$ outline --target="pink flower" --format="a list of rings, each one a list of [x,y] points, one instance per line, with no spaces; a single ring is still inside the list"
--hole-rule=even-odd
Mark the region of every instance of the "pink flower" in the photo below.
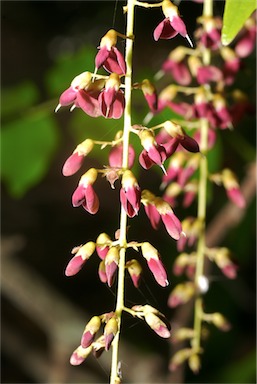
[[[157,197],[147,190],[142,191],[142,203],[144,204],[147,216],[148,216],[153,227],[156,229],[159,223],[160,217],[165,226],[167,231],[171,237],[178,241],[182,233],[182,228],[181,224],[179,220],[175,215],[172,209],[168,203],[161,198]]]
[[[241,35],[238,40],[235,47],[235,51],[239,58],[244,58],[248,56],[249,56],[254,49],[255,47],[256,38],[256,34],[257,30],[255,17],[251,17],[246,21],[244,30],[242,31]]]
[[[199,20],[198,21],[203,24],[203,28],[199,28],[196,32],[196,37],[200,38],[200,41],[203,46],[212,50],[218,50],[221,45],[221,33],[222,21],[220,18],[206,17],[201,17],[197,19]]]
[[[105,84],[105,87],[100,94],[98,98],[99,104],[100,109],[102,114],[105,118],[110,118],[119,119],[122,115],[124,110],[125,104],[125,100],[123,91],[119,89],[120,85],[120,81],[118,73],[112,73],[107,80]]]
[[[110,167],[115,168],[122,168],[123,154],[123,144],[118,144],[114,146],[113,146],[110,151],[109,154],[109,163]],[[128,168],[132,168],[132,167],[134,163],[135,155],[135,151],[132,145],[129,145],[128,162]]]
[[[239,187],[232,187],[227,189],[227,195],[230,200],[240,208],[244,208],[246,203],[241,191]]]
[[[89,213],[94,214],[98,211],[99,207],[99,200],[92,186],[92,185],[95,181],[97,177],[97,173],[96,169],[92,168],[91,168],[82,176],[79,182],[79,184],[72,196],[72,203],[74,207],[78,207],[78,206],[82,205],[84,209],[88,211]]]
[[[225,61],[222,69],[224,78],[226,84],[229,85],[233,84],[234,81],[236,76],[239,71],[241,66],[241,62],[240,57],[239,59],[234,51],[234,50],[229,47],[223,47],[221,51],[221,55],[224,60]]]
[[[133,174],[130,170],[125,170],[123,174],[122,181],[122,187],[120,191],[120,197],[121,203],[127,214],[131,218],[138,214],[138,213],[140,206],[141,195],[141,191],[136,179]]]
[[[148,242],[144,242],[141,247],[142,253],[142,254],[147,261],[148,266],[158,284],[164,287],[168,285],[167,274],[160,258],[160,256],[157,250]]]
[[[173,4],[170,0],[163,0],[162,5],[162,9],[165,17],[163,21],[158,24],[154,31],[154,37],[155,41],[162,39],[169,39],[174,37],[178,34],[186,38],[191,46],[193,46],[192,42],[188,35],[185,25],[181,18],[180,18],[177,6]]]
[[[73,103],[72,109],[76,107],[80,108],[87,114],[92,117],[97,117],[101,115],[101,112],[99,107],[98,98],[100,92],[104,85],[104,80],[97,80],[92,83],[92,74],[89,72],[84,72],[74,78],[72,82],[70,87],[61,94],[58,105],[55,110],[56,113],[62,106],[67,106]]]
[[[122,75],[126,74],[126,64],[123,56],[120,52],[116,47],[117,39],[117,32],[111,28],[101,40],[100,45],[100,49],[96,56],[95,61],[96,70],[103,66],[105,70],[111,73],[113,72],[119,74],[117,75]]]
[[[167,157],[166,151],[164,147],[156,142],[154,135],[150,130],[144,129],[140,131],[139,136],[141,140],[141,143],[144,148],[144,149],[141,153],[139,159],[139,161],[143,168],[148,169],[154,164],[161,166],[159,167],[163,167],[163,164]]]
[[[184,47],[178,47],[171,51],[171,52],[168,57],[165,61],[162,66],[162,70],[166,73],[170,73],[178,84],[183,85],[189,85],[191,81],[191,75],[189,71],[187,66],[184,61],[185,56],[185,52],[183,48]]]
[[[223,76],[222,71],[218,68],[214,66],[208,65],[210,66],[202,66],[198,68],[197,73],[197,80],[199,84],[207,84],[210,82],[218,82],[222,80]]]
[[[158,104],[158,98],[156,89],[152,83],[147,79],[145,79],[141,82],[143,83],[137,83],[133,84],[133,88],[136,89],[140,88],[142,91],[144,95],[150,109],[154,114],[157,110]]]
[[[195,153],[200,151],[199,146],[196,140],[186,134],[183,129],[180,125],[175,123],[170,120],[167,120],[167,121],[163,123],[163,127],[170,136],[178,142],[178,144],[182,145],[187,151]],[[174,142],[172,142],[172,145],[174,145]]]

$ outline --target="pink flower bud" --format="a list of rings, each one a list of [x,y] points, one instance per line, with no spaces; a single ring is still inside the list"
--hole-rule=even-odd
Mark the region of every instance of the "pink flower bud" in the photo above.
[[[160,215],[163,222],[167,231],[171,237],[177,240],[179,239],[181,235],[182,229],[181,223],[174,213],[172,209],[168,203],[162,199],[160,198],[156,198],[155,201],[155,206]]]
[[[115,317],[113,317],[109,319],[105,327],[104,331],[105,349],[107,351],[109,350],[112,342],[114,338],[118,331],[118,325],[117,321]]]
[[[66,268],[65,273],[66,276],[72,276],[78,273],[81,269],[85,263],[95,251],[95,243],[91,241],[80,247],[79,248],[74,257],[71,259]]]
[[[140,207],[141,195],[141,191],[136,179],[133,174],[130,170],[126,170],[123,174],[122,181],[122,187],[120,191],[120,198],[122,205],[126,212],[128,216],[132,218],[133,217],[138,214],[139,209]]]
[[[99,257],[103,260],[105,259],[106,255],[108,252],[111,244],[111,240],[109,236],[105,233],[101,233],[98,237],[96,241],[96,251]]]
[[[92,350],[92,346],[86,347],[88,348],[84,348],[81,346],[79,346],[73,353],[71,356],[70,360],[70,364],[76,366],[76,365],[80,365],[88,356],[91,352]]]
[[[96,334],[100,328],[101,324],[101,321],[99,317],[97,316],[93,316],[87,324],[83,333],[81,341],[81,346],[84,348],[86,348],[90,346],[94,340]]]
[[[123,145],[121,144],[119,144],[112,147],[109,154],[109,165],[114,168],[122,168],[123,147]],[[132,145],[129,145],[128,164],[128,168],[132,168],[132,167],[134,163],[135,155],[135,151]]]
[[[148,325],[161,337],[165,338],[169,338],[170,336],[170,332],[166,325],[158,316],[153,313],[150,312],[145,314],[145,320]]]
[[[158,284],[164,287],[168,285],[167,274],[160,258],[158,251],[148,242],[144,242],[141,247],[142,253],[147,262],[149,268],[153,274],[154,277]]]
[[[172,291],[168,299],[168,305],[172,308],[176,307],[187,302],[192,298],[195,293],[195,286],[193,282],[187,282],[179,284],[172,290]]]
[[[72,175],[78,171],[81,167],[83,163],[85,157],[92,151],[94,144],[94,142],[90,139],[86,139],[85,141],[78,145],[73,153],[66,161],[63,167],[62,172],[64,176],[68,176]]]
[[[129,260],[126,264],[126,267],[129,273],[133,283],[136,288],[138,288],[142,271],[142,268],[138,261],[135,259],[131,259],[133,260]]]
[[[107,279],[108,286],[111,287],[113,283],[114,279],[114,276],[118,266],[119,260],[119,252],[117,248],[118,247],[111,247],[108,252],[105,258],[105,268]]]

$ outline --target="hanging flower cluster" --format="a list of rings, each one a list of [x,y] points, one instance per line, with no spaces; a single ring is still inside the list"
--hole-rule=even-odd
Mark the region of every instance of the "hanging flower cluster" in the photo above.
[[[90,214],[95,214],[102,208],[97,192],[97,178],[104,175],[112,188],[118,188],[122,216],[124,212],[128,220],[145,212],[154,230],[163,225],[171,238],[177,241],[177,248],[181,253],[174,262],[174,275],[187,274],[189,281],[177,285],[172,291],[167,304],[173,308],[188,301],[209,287],[204,279],[201,286],[194,282],[197,259],[196,252],[186,253],[186,247],[195,247],[205,223],[200,218],[188,217],[181,222],[174,210],[182,194],[185,209],[193,203],[199,192],[199,186],[196,176],[203,158],[216,142],[217,131],[232,127],[235,122],[233,93],[228,101],[226,90],[233,82],[241,66],[241,59],[253,50],[256,27],[253,21],[247,23],[246,28],[234,49],[220,46],[221,21],[217,18],[199,18],[200,27],[196,32],[196,45],[195,49],[176,5],[169,0],[158,3],[151,4],[135,1],[135,5],[147,8],[161,7],[164,17],[153,30],[154,40],[169,39],[179,35],[185,38],[191,47],[179,47],[173,50],[163,64],[155,79],[171,76],[176,83],[168,84],[160,93],[148,78],[132,84],[132,89],[141,89],[150,110],[143,123],[129,126],[129,133],[137,136],[142,150],[138,155],[133,146],[124,139],[124,130],[116,133],[112,141],[106,142],[87,138],[77,146],[64,163],[62,171],[64,176],[72,176],[83,168],[84,159],[98,145],[107,151],[108,164],[99,169],[89,168],[83,173],[71,198],[73,207],[81,207]],[[129,105],[125,97],[128,62],[117,47],[118,37],[134,40],[133,33],[126,37],[111,28],[101,39],[95,59],[95,73],[84,72],[75,77],[68,88],[61,94],[56,112],[62,107],[71,106],[71,110],[80,109],[92,118],[101,116],[107,119],[121,119]],[[98,234],[96,240],[75,247],[65,271],[66,276],[76,275],[95,253],[99,259],[98,275],[100,280],[111,288],[121,267],[121,256],[130,248],[138,257],[125,260],[124,273],[128,273],[134,286],[138,289],[146,264],[159,286],[166,287],[169,283],[168,274],[158,250],[147,239],[128,241],[121,237],[121,228],[118,228],[113,239],[106,233]],[[81,364],[91,352],[97,357],[110,349],[120,332],[121,312],[126,311],[134,317],[144,320],[160,337],[166,338],[170,337],[170,326],[164,315],[150,305],[139,305],[130,308],[126,307],[96,316],[89,320],[82,335],[80,346],[73,353],[69,362],[74,365]],[[142,188],[133,171],[133,166],[137,160],[144,171],[159,166],[163,172],[161,188],[164,192],[162,197]],[[229,199],[242,208],[245,204],[236,176],[228,168],[208,176],[211,181],[225,188]],[[235,279],[237,269],[226,248],[216,248],[210,249],[206,248],[205,255],[218,266],[227,277]],[[199,368],[201,348],[189,348],[181,351],[171,360],[171,370],[187,359],[195,372]],[[167,120],[155,126],[149,126],[152,117],[165,108],[184,116],[181,120]],[[220,313],[202,314],[202,320],[213,323],[222,330],[229,330],[229,324]],[[204,62],[202,52],[207,48],[222,61],[219,65]],[[199,122],[204,119],[208,122],[207,139],[207,148],[202,148],[202,139],[199,128]],[[194,330],[189,329],[184,338],[194,338]],[[240,111],[242,116],[249,106],[247,100]],[[189,102],[181,101],[181,93],[189,98]],[[103,68],[108,74],[98,75],[99,68]],[[114,382],[119,384],[120,378],[117,372]],[[128,5],[123,12],[130,11]],[[128,158],[124,163],[124,152]]]
[[[203,16],[198,19],[199,27],[195,33],[195,49],[179,46],[172,50],[156,75],[156,80],[162,79],[162,83],[166,84],[159,93],[157,107],[149,112],[145,119],[148,124],[151,119],[165,108],[182,116],[176,121],[164,123],[156,140],[160,146],[159,166],[167,151],[168,146],[173,152],[162,178],[161,189],[164,190],[162,199],[174,207],[179,204],[182,196],[182,205],[187,209],[198,197],[200,187],[198,177],[199,170],[203,158],[215,145],[220,130],[231,129],[247,112],[251,112],[251,105],[245,94],[238,90],[232,92],[230,87],[234,84],[238,72],[243,68],[242,60],[253,51],[256,39],[256,21],[253,17],[249,18],[235,43],[234,48],[222,46],[221,39],[222,20],[217,17]],[[186,274],[188,280],[179,284],[173,288],[168,299],[168,305],[173,308],[197,298],[208,291],[209,285],[208,279],[204,276],[196,276],[198,257],[198,242],[204,230],[205,223],[202,216],[194,217],[189,216],[182,220],[181,225],[184,236],[180,236],[177,242],[178,255],[173,266],[173,274],[178,275]],[[227,168],[212,174],[207,171],[208,181],[224,188],[229,200],[240,208],[245,209],[245,202],[236,174],[231,170]],[[170,369],[174,370],[186,360],[192,371],[198,372],[200,365],[199,355],[203,351],[195,344],[196,332],[194,328],[179,329],[180,335],[177,340],[190,339],[192,348],[186,348],[178,352],[171,358]],[[206,244],[203,250],[204,258],[214,263],[228,279],[236,279],[238,267],[228,249],[224,247],[218,248],[209,248]],[[219,313],[205,314],[202,309],[200,315],[201,321],[212,323],[225,332],[229,329],[228,321]],[[207,125],[205,147],[202,140],[201,125],[204,120]],[[166,138],[170,133],[173,138],[173,144],[167,144]],[[204,56],[203,51],[208,51],[209,61]],[[191,132],[190,137],[184,132]],[[179,123],[179,129],[175,128]],[[152,220],[154,226],[156,221]]]

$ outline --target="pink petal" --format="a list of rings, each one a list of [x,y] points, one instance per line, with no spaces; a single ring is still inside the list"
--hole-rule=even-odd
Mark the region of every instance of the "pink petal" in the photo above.
[[[91,333],[92,332],[88,331],[84,333],[83,334],[81,340],[81,346],[84,348],[86,348],[90,346],[94,340],[95,334],[91,334]]]
[[[169,18],[165,18],[163,21],[158,24],[154,31],[154,40],[156,41],[160,39],[169,39],[175,37],[178,33],[172,26],[170,22]]]
[[[95,65],[97,69],[101,67],[103,65],[110,53],[105,45],[104,47],[100,48],[100,49],[97,54],[95,58]]]
[[[180,17],[178,16],[173,16],[172,20],[170,20],[170,23],[171,25],[174,29],[178,33],[182,36],[185,37],[187,36],[187,32],[186,27],[184,23]]]
[[[147,152],[145,151],[147,150],[143,150],[140,154],[139,157],[139,161],[141,165],[144,169],[148,169],[152,167],[154,163],[150,158]]]
[[[112,47],[111,52],[110,50],[109,54],[104,63],[103,66],[106,71],[110,73],[116,73],[119,75],[125,74],[126,72],[126,68],[125,61],[123,57],[116,47]]]
[[[99,208],[99,200],[92,186],[91,185],[87,185],[89,186],[85,187],[85,201],[83,202],[82,203],[83,208],[89,212],[89,213],[93,214],[97,213],[97,212]]]
[[[101,113],[98,100],[96,97],[94,97],[85,91],[84,90],[80,90],[77,95],[77,105],[87,114],[92,117],[96,117],[101,116]]]
[[[114,261],[109,264],[107,263],[105,266],[106,273],[108,286],[111,287],[114,281],[114,276],[117,269],[117,265]]]
[[[81,184],[82,185],[78,185],[78,186],[74,192],[72,196],[72,203],[73,207],[77,207],[81,205],[84,202],[85,198],[85,189],[83,185]]]
[[[79,155],[78,152],[76,152],[72,154],[65,162],[62,169],[62,172],[64,176],[70,176],[76,173],[81,167],[85,158],[84,155]]]
[[[152,112],[156,112],[157,110],[158,105],[158,101],[157,94],[155,93],[151,94],[150,96],[150,94],[146,94],[144,95],[149,107]]]
[[[70,87],[64,91],[61,95],[59,100],[59,104],[62,106],[66,106],[72,104],[75,100],[77,96],[77,91],[75,90],[71,87]]]
[[[156,229],[158,228],[160,220],[160,215],[156,208],[153,204],[147,204],[145,207],[145,211],[148,217],[153,228]]]
[[[228,190],[227,189],[227,194],[230,200],[240,208],[244,208],[246,204],[244,197],[241,192],[239,188],[232,188]]]
[[[74,256],[70,261],[67,266],[65,271],[65,275],[69,277],[70,276],[72,276],[78,273],[82,268],[86,261],[80,256]]]
[[[167,274],[163,265],[160,259],[157,260],[152,258],[147,262],[149,268],[153,274],[155,279],[159,285],[160,285],[164,287],[168,285]]]
[[[170,213],[162,215],[161,214],[161,218],[166,228],[166,229],[170,236],[176,240],[178,240],[180,237],[182,230],[181,222],[179,220],[175,215],[174,213]]]

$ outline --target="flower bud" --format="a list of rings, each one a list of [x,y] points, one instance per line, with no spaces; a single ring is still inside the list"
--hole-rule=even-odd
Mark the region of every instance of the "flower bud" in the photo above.
[[[231,325],[225,317],[220,313],[216,312],[211,315],[212,323],[218,328],[223,331],[229,331],[231,329]]]
[[[170,362],[170,363],[169,367],[171,371],[174,371],[192,355],[192,349],[188,348],[186,348],[180,350],[174,354]]]
[[[168,299],[168,305],[172,308],[185,303],[189,301],[193,296],[195,293],[195,286],[193,282],[187,282],[179,284],[172,290],[172,291]]]
[[[182,327],[184,328],[180,328],[174,331],[173,330],[173,335],[172,340],[174,343],[179,342],[184,340],[193,338],[195,333],[194,329],[190,328]]]
[[[196,374],[198,373],[201,367],[201,363],[200,358],[198,354],[194,354],[189,357],[188,362],[190,368],[193,373]]]
[[[114,279],[114,275],[117,269],[117,268],[119,261],[119,252],[117,247],[111,247],[108,252],[105,258],[105,267],[107,279],[108,286],[111,287],[113,283]]]
[[[105,265],[105,261],[103,259],[99,264],[98,270],[98,274],[101,282],[105,283],[107,282],[107,278]]]
[[[109,350],[112,342],[114,338],[118,331],[118,325],[117,321],[115,317],[113,317],[109,319],[105,327],[104,331],[105,349],[107,351]]]
[[[98,331],[99,330],[101,325],[101,321],[99,317],[97,316],[95,316],[91,318],[91,319],[87,324],[84,330],[81,341],[81,345],[84,349],[85,348],[89,347],[92,343],[94,339],[95,335]]]
[[[95,251],[95,243],[91,241],[80,247],[79,248],[76,253],[74,257],[71,259],[66,268],[65,273],[66,276],[72,276],[78,273],[81,269],[85,263]]]
[[[74,366],[79,365],[86,359],[91,352],[92,350],[92,346],[90,346],[86,348],[84,348],[80,345],[73,353],[71,356],[70,360],[70,364]]]
[[[161,337],[165,338],[169,338],[170,336],[170,332],[166,325],[158,316],[151,312],[147,312],[145,315],[145,320],[148,325]]]
[[[127,268],[133,283],[136,288],[138,288],[142,271],[142,268],[138,261],[135,259],[131,259],[133,260],[129,260],[126,264],[126,268]]]
[[[158,251],[148,242],[144,242],[141,247],[142,253],[147,262],[149,268],[153,274],[155,279],[158,283],[159,284],[164,287],[168,285],[167,274],[161,260],[160,259]]]
[[[84,159],[92,150],[94,146],[94,142],[90,139],[86,139],[86,140],[77,146],[73,153],[66,161],[63,166],[62,172],[64,176],[70,176],[76,173],[81,167],[83,163]]]
[[[97,237],[96,242],[96,251],[99,257],[103,260],[104,260],[111,244],[111,239],[106,233],[102,233]]]

